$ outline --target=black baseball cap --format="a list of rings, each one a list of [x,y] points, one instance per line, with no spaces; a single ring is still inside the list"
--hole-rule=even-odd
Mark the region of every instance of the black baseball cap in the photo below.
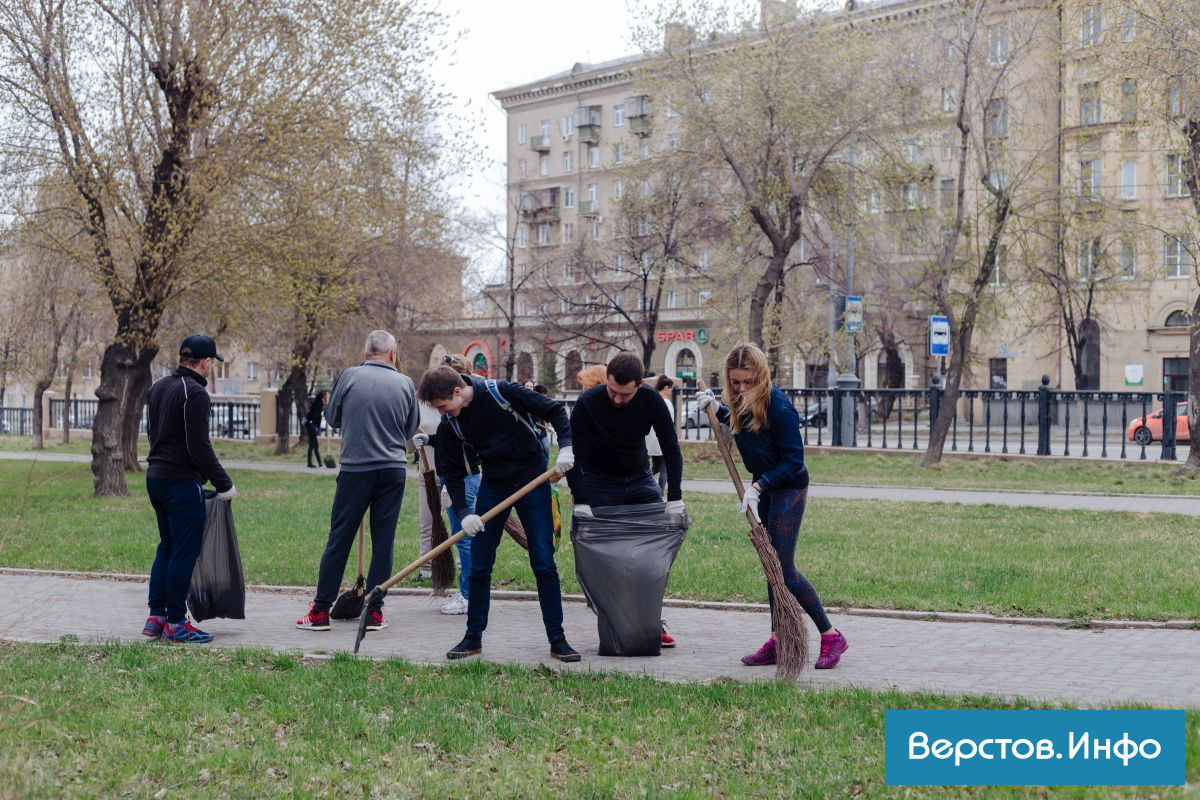
[[[211,357],[222,363],[225,359],[217,353],[215,341],[212,337],[200,335],[193,335],[185,338],[180,347],[179,356],[195,359],[207,358]]]

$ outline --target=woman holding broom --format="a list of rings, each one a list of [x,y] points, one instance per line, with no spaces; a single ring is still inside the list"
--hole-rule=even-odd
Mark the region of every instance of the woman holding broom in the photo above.
[[[764,522],[773,548],[778,556],[786,585],[816,625],[821,635],[820,655],[814,667],[824,669],[835,667],[848,646],[845,637],[831,625],[817,592],[795,565],[795,550],[806,504],[809,478],[804,461],[803,446],[798,414],[784,393],[771,383],[766,355],[755,344],[742,344],[733,348],[724,361],[723,405],[711,389],[699,394],[697,406],[701,412],[714,404],[718,420],[729,426],[744,463],[753,476],[753,482],[746,489],[740,508],[743,513],[748,509],[760,523]],[[759,650],[742,658],[743,663],[752,667],[776,664],[776,637],[773,629],[771,636]],[[774,598],[768,585],[768,599],[774,612]]]

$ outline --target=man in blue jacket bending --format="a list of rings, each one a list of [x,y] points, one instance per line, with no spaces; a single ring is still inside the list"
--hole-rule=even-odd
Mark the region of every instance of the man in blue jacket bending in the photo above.
[[[417,396],[444,414],[435,438],[436,469],[444,481],[463,531],[472,538],[466,635],[446,656],[452,660],[482,653],[482,636],[488,621],[491,576],[497,550],[510,509],[506,509],[484,524],[481,516],[546,470],[548,455],[543,447],[537,423],[543,421],[553,424],[560,447],[554,470],[565,475],[574,464],[570,425],[563,404],[516,384],[461,375],[449,366],[439,366],[422,377]],[[580,661],[580,656],[568,643],[564,634],[560,583],[553,551],[553,521],[550,483],[546,482],[516,502],[515,507],[528,539],[528,556],[536,581],[540,607],[552,658],[567,662]],[[472,513],[465,497],[465,471],[461,443],[471,444],[482,462],[482,479]]]

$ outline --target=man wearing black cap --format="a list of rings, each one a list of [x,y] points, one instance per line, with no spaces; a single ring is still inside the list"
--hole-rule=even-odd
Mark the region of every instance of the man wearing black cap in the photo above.
[[[213,636],[196,628],[187,617],[186,599],[195,563],[201,548],[206,513],[202,485],[209,480],[217,491],[217,499],[232,500],[237,491],[215,454],[208,436],[210,400],[206,387],[214,360],[223,362],[211,337],[195,335],[185,338],[179,349],[179,366],[173,374],[156,382],[149,391],[147,403],[150,450],[148,455],[147,491],[157,516],[160,541],[150,575],[149,596],[150,613],[142,633],[148,637],[188,643],[207,643]]]

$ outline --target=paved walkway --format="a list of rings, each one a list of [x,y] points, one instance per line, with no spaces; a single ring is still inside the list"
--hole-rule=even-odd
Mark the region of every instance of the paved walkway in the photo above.
[[[1188,630],[1069,630],[1022,625],[932,622],[844,616],[835,619],[851,646],[836,670],[806,672],[799,683],[808,686],[848,686],[1011,696],[1094,705],[1137,701],[1163,707],[1200,707],[1200,632]],[[681,646],[656,658],[600,658],[595,617],[582,603],[564,603],[569,640],[585,657],[579,665],[561,665],[548,657],[537,604],[525,600],[494,600],[484,657],[497,662],[582,670],[619,671],[678,681],[759,680],[773,677],[773,669],[743,667],[737,658],[761,644],[769,624],[765,613],[697,608],[668,608],[665,613]],[[0,639],[51,643],[69,630],[87,641],[138,641],[145,612],[145,584],[140,582],[0,573]],[[293,624],[306,607],[308,597],[299,593],[255,591],[247,594],[247,621],[211,620],[202,626],[216,635],[215,647],[266,647],[283,652],[322,654],[352,649],[356,625],[341,622],[329,633],[300,632]],[[465,618],[440,615],[441,598],[409,594],[389,597],[386,610],[390,628],[366,636],[360,653],[368,657],[401,657],[417,663],[444,663],[444,652],[461,638]],[[814,649],[817,632],[809,630]]]
[[[1200,497],[1153,495],[1101,495],[1004,491],[839,485],[814,483],[810,490],[810,498],[825,498],[894,501],[901,502],[956,503],[968,505],[993,505],[1067,510],[1120,511],[1143,513],[1165,513],[1200,516]],[[295,473],[318,473],[298,463],[236,461],[222,461],[227,469]],[[684,479],[683,490],[704,493],[733,493],[733,486],[728,480]],[[90,463],[90,457],[84,454],[38,454],[37,459],[57,462]],[[17,460],[31,460],[35,456],[29,452],[0,451],[0,459]],[[320,472],[332,473],[336,471],[324,469]]]

